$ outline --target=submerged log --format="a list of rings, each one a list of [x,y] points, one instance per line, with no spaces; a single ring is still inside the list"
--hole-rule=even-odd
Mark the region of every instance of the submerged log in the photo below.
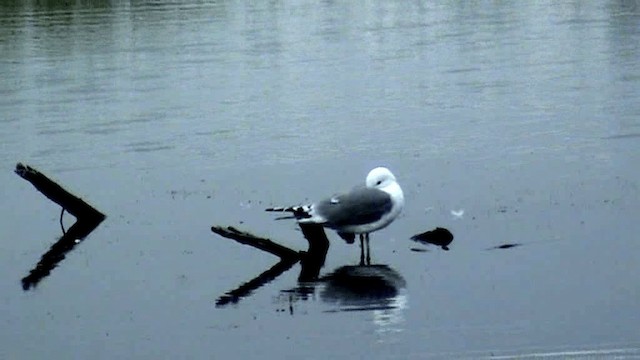
[[[59,185],[35,169],[25,165],[18,163],[15,170],[16,174],[28,181],[38,190],[44,195],[52,201],[58,204],[65,210],[74,216],[78,220],[65,232],[63,228],[63,236],[55,243],[50,248],[41,258],[37,264],[22,281],[23,290],[28,290],[35,286],[55,268],[76,245],[90,233],[104,220],[106,216],[79,198],[65,190]]]
[[[105,215],[100,212],[85,202],[81,199],[70,193],[40,172],[29,166],[18,163],[16,166],[15,173],[32,184],[35,188],[52,201],[62,206],[65,210],[78,219],[96,219],[104,220]]]
[[[269,253],[279,257],[282,259],[295,259],[297,262],[300,258],[299,252],[274,242],[268,239],[259,237],[256,236],[247,232],[243,232],[231,226],[226,227],[216,226],[212,226],[211,231],[223,237],[232,239],[242,244],[248,245]]]
[[[231,239],[243,244],[251,246],[279,257],[279,262],[253,279],[243,283],[235,289],[228,291],[223,295],[217,298],[215,306],[219,307],[237,303],[241,298],[249,296],[253,291],[273,280],[299,262],[301,263],[300,281],[311,281],[316,280],[325,261],[329,246],[329,242],[322,226],[301,224],[302,231],[309,244],[307,251],[297,251],[264,238],[256,236],[250,233],[241,231],[232,227],[212,226],[211,231],[223,237]]]
[[[301,271],[298,278],[299,281],[313,281],[317,280],[321,269],[324,265],[329,246],[329,241],[323,228],[321,225],[311,224],[300,224],[301,229],[304,236],[308,243],[308,250],[302,253],[301,264]]]

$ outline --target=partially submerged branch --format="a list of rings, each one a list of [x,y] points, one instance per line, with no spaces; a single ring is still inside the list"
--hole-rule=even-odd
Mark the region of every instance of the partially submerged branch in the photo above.
[[[232,239],[242,244],[251,246],[263,251],[270,253],[283,259],[295,259],[297,262],[300,258],[299,252],[274,242],[268,239],[258,237],[249,233],[240,231],[235,228],[230,226],[226,227],[216,226],[212,226],[211,231],[226,238]]]
[[[226,238],[234,240],[242,244],[248,245],[277,256],[280,258],[280,262],[251,280],[242,284],[237,288],[227,292],[216,300],[216,306],[220,307],[232,303],[236,303],[243,297],[250,295],[253,291],[274,279],[289,269],[298,262],[301,262],[301,271],[299,281],[311,281],[317,279],[321,268],[324,264],[329,245],[328,239],[321,225],[301,225],[302,231],[309,244],[307,252],[297,251],[264,238],[230,227],[215,226],[211,227],[212,232]]]
[[[44,195],[52,201],[60,205],[68,212],[78,219],[100,219],[101,222],[106,216],[81,199],[70,193],[40,172],[29,166],[18,163],[16,166],[15,173],[32,184],[38,190]]]
[[[105,215],[89,205],[81,199],[70,193],[38,171],[28,166],[18,163],[15,171],[19,176],[28,181],[49,199],[58,204],[77,219],[76,223],[65,232],[63,227],[63,236],[54,244],[50,248],[41,258],[37,265],[31,270],[27,276],[22,279],[22,286],[25,291],[35,286],[45,277],[49,275],[52,269],[64,259],[66,254],[71,251],[80,240],[85,238],[89,234],[105,219]]]
[[[324,265],[329,246],[329,241],[323,228],[321,225],[311,224],[300,224],[300,227],[305,238],[308,242],[308,248],[307,252],[303,254],[301,261],[301,271],[298,280],[301,281],[312,281],[317,280],[321,269]]]

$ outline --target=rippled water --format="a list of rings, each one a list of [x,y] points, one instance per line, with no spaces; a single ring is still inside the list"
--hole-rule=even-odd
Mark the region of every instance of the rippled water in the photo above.
[[[423,2],[115,2],[4,1],[0,3],[0,151],[3,210],[0,219],[0,358],[97,358],[234,357],[377,358],[571,356],[640,357],[638,262],[640,151],[640,11],[638,1],[502,3],[466,2],[439,5]],[[215,302],[276,264],[276,258],[211,234],[210,225],[233,225],[299,250],[307,246],[292,222],[275,222],[262,208],[308,201],[362,182],[369,168],[382,164],[393,169],[408,198],[405,212],[392,226],[372,235],[373,267],[358,267],[358,250],[329,233],[332,243],[318,282],[298,282],[299,265],[223,307]],[[107,219],[34,290],[23,292],[19,282],[60,234],[59,208],[11,172],[19,160],[35,167],[107,214]],[[447,228],[456,236],[448,251],[409,240],[412,235],[438,227]],[[75,221],[66,214],[66,227]]]

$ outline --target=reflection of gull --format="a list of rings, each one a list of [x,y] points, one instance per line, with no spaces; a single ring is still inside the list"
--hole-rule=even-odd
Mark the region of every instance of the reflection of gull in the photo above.
[[[406,282],[398,272],[386,265],[371,265],[361,266],[344,266],[337,269],[332,273],[322,278],[325,287],[320,291],[320,298],[325,302],[335,304],[339,308],[333,311],[371,311],[374,323],[377,327],[376,331],[382,334],[387,334],[401,331],[404,320],[404,312],[407,307]],[[390,337],[384,335],[384,342],[392,341]]]
[[[347,265],[338,268],[314,282],[300,282],[296,288],[282,291],[281,302],[306,301],[318,299],[334,307],[325,311],[330,313],[339,312],[366,312],[372,315],[372,323],[377,326],[376,332],[382,335],[402,331],[404,320],[404,312],[407,307],[408,299],[405,279],[395,270],[386,265],[362,265],[356,266]],[[384,336],[384,342],[393,341],[390,337]]]
[[[387,168],[379,167],[370,171],[366,178],[365,185],[357,187],[347,193],[341,194],[309,205],[285,207],[276,207],[265,210],[270,211],[291,212],[298,222],[319,224],[337,231],[340,236],[351,243],[355,239],[355,234],[359,234],[361,243],[366,240],[368,245],[369,233],[385,227],[391,223],[400,213],[404,204],[404,198],[402,190],[397,182],[395,177]]]
[[[408,299],[406,291],[401,291],[398,295],[393,298],[388,309],[373,310],[373,321],[378,327],[378,332],[383,334],[394,333],[402,331],[403,327],[401,326],[404,322],[404,311],[408,306]],[[389,337],[384,337],[384,342],[389,341]]]
[[[367,310],[382,310],[395,308],[396,299],[401,289],[405,287],[406,283],[403,277],[396,271],[386,265],[368,265],[366,266],[343,266],[321,279],[325,284],[320,296],[323,301],[337,304],[341,306],[341,311]]]

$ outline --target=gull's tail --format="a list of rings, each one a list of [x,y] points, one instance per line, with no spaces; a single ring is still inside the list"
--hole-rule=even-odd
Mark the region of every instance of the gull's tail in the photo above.
[[[293,214],[290,216],[285,216],[276,218],[276,220],[287,219],[302,219],[309,218],[313,215],[310,214],[311,210],[311,205],[304,205],[302,206],[278,207],[274,207],[265,209],[265,211],[272,212],[289,212]]]

